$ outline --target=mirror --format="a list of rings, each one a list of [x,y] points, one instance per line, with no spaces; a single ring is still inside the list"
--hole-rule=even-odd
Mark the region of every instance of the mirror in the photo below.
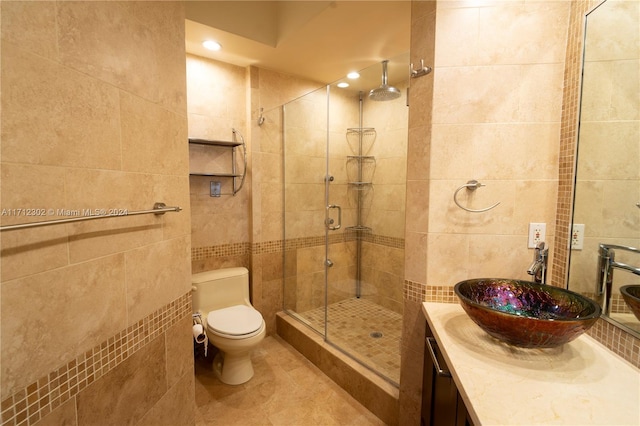
[[[603,315],[626,330],[640,336],[640,311],[637,316],[633,312],[633,300],[624,297],[620,287],[640,284],[640,178],[640,3],[621,0],[607,0],[587,15],[584,45],[583,76],[579,126],[573,216],[568,284],[569,289],[586,295],[598,301],[603,308]]]

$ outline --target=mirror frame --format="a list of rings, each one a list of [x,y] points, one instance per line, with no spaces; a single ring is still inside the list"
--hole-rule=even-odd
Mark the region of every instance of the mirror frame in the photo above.
[[[590,0],[583,2],[572,2],[567,44],[567,51],[565,63],[565,82],[563,92],[563,106],[559,153],[559,173],[556,215],[556,232],[554,240],[555,252],[553,258],[550,282],[568,289],[570,252],[569,247],[570,232],[572,221],[577,159],[579,115],[582,81],[582,68],[584,53],[584,40],[587,16],[607,0]],[[603,321],[599,321],[589,334],[601,343],[628,360],[637,355],[640,339],[639,334],[606,317],[601,317]],[[623,332],[622,338],[628,341],[623,349],[618,345],[618,341],[607,343],[607,337],[617,329]]]

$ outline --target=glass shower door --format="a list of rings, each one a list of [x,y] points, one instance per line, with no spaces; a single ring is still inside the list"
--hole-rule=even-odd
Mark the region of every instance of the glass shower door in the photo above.
[[[319,333],[325,335],[326,273],[326,216],[327,136],[328,123],[327,114],[328,90],[324,87],[283,105],[283,121],[284,191],[283,196],[284,210],[283,221],[285,250],[284,255],[284,307],[286,311]]]
[[[368,98],[369,91],[380,81],[380,65],[362,71],[360,84],[353,83],[347,90],[334,84],[312,92],[283,106],[284,210],[284,310],[323,336],[326,341],[394,383],[399,383],[404,261],[404,220],[408,110],[405,96],[380,102]],[[406,80],[395,79],[394,83],[404,95],[407,89],[406,72],[409,60],[407,56],[390,61],[391,69],[400,69]],[[364,72],[372,72],[376,83],[371,84]]]

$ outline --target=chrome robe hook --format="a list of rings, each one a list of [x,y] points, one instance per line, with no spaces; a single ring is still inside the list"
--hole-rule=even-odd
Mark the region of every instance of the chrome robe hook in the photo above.
[[[457,196],[460,191],[465,188],[469,191],[474,191],[478,188],[486,185],[481,183],[476,180],[469,180],[467,183],[457,188],[453,195],[453,199],[456,205],[462,209],[469,212],[476,213],[485,212],[494,208],[500,204],[500,202],[495,203],[489,207],[481,209],[470,209],[461,205],[457,200]]]

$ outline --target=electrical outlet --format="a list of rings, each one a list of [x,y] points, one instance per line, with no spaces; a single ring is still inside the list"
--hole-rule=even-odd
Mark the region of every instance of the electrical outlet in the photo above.
[[[584,240],[585,224],[573,224],[571,238],[571,250],[582,250],[584,245]]]
[[[528,244],[528,248],[535,248],[539,242],[545,241],[546,233],[546,223],[530,223],[529,226]]]

